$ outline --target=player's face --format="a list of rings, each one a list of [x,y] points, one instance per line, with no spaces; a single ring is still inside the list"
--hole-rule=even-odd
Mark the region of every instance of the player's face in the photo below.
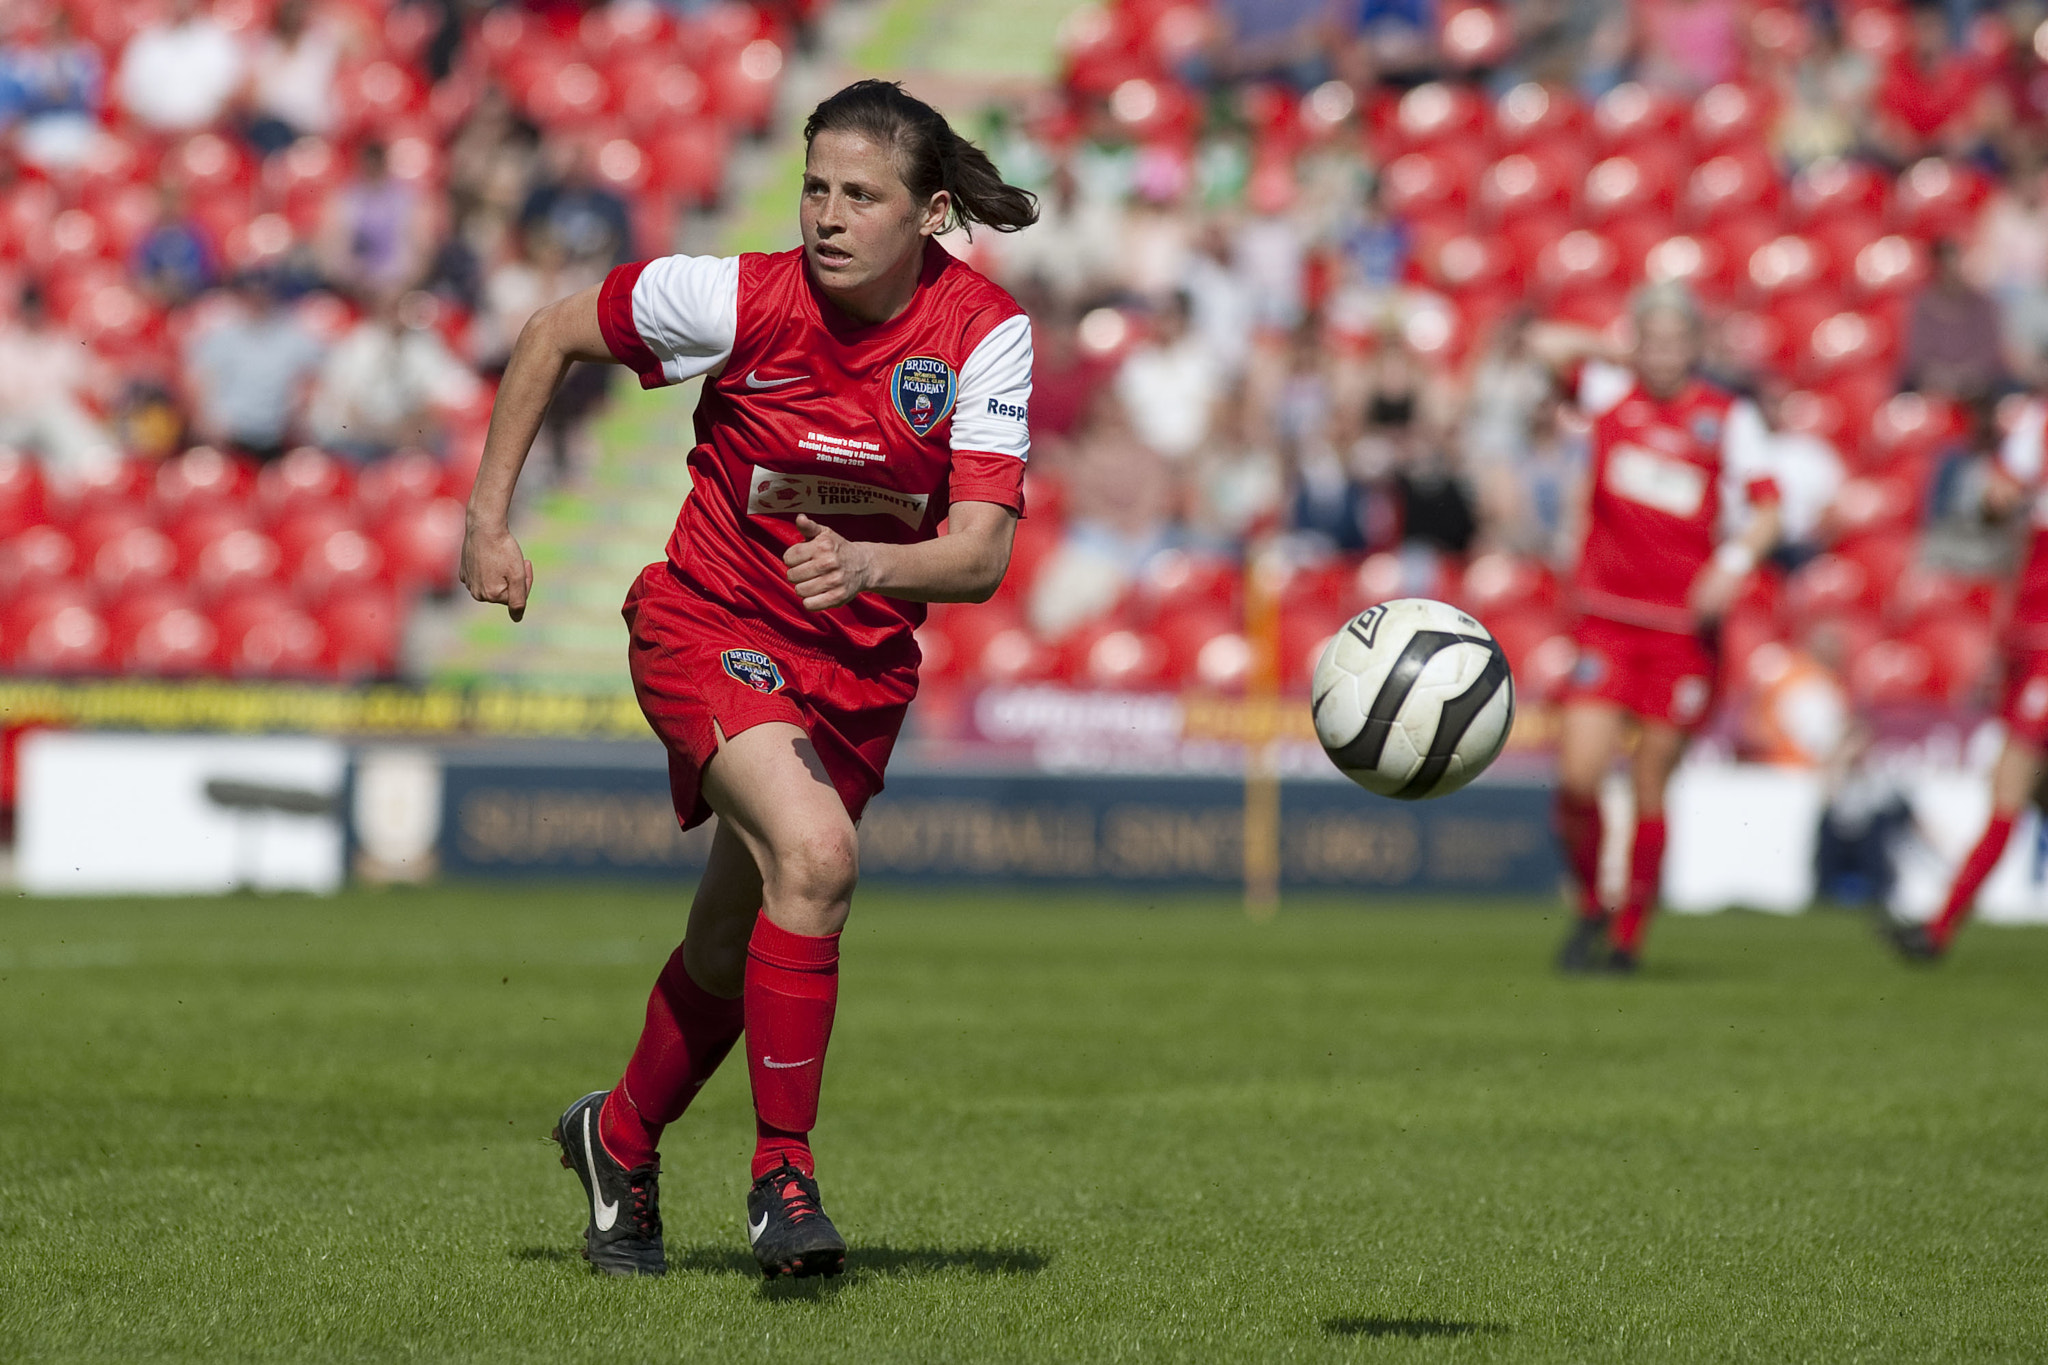
[[[848,131],[822,131],[813,139],[808,152],[800,205],[800,224],[807,261],[819,285],[833,294],[854,295],[907,269],[914,275],[924,239],[943,226],[949,202],[943,192],[928,203],[917,203],[902,178],[892,147]]]
[[[1695,325],[1680,313],[1659,309],[1649,313],[1639,320],[1635,354],[1635,369],[1645,387],[1653,394],[1670,395],[1682,388],[1699,360],[1699,339]]]

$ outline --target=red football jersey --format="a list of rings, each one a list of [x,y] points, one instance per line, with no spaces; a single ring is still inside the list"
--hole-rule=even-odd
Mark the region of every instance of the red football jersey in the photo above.
[[[1687,603],[1691,584],[1710,560],[1718,542],[1750,504],[1777,500],[1767,432],[1755,406],[1697,379],[1667,402],[1652,397],[1628,371],[1605,365],[1587,365],[1578,382],[1580,406],[1592,420],[1589,518],[1574,584],[1579,608],[1589,615],[1667,631],[1690,633],[1697,627]]]
[[[987,501],[1022,512],[1022,476],[1028,451],[1031,345],[1028,319],[1007,292],[929,241],[915,297],[903,313],[883,324],[862,325],[840,313],[810,282],[801,250],[727,258],[671,257],[616,267],[600,290],[599,323],[611,352],[651,389],[705,374],[689,461],[692,483],[666,551],[674,575],[695,592],[800,644],[886,668],[917,656],[911,630],[925,618],[925,605],[867,593],[831,611],[808,612],[786,575],[783,552],[802,537],[794,518],[803,513],[851,540],[908,543],[933,538],[953,501]]]
[[[2048,487],[2044,487],[2044,424],[2048,424],[2048,408],[2038,401],[2029,401],[2003,441],[1999,454],[2000,468],[2034,494],[2029,542],[2014,596],[2007,640],[2011,647],[2026,650],[2048,649],[2048,533]]]

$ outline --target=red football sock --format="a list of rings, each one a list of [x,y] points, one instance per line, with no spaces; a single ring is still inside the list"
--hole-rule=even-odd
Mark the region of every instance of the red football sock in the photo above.
[[[1637,820],[1633,838],[1629,879],[1625,899],[1612,930],[1611,941],[1616,948],[1629,952],[1636,951],[1647,923],[1654,910],[1661,879],[1661,866],[1666,844],[1666,822],[1662,816]]]
[[[672,954],[650,993],[643,1030],[621,1081],[607,1097],[600,1114],[600,1137],[612,1157],[630,1169],[653,1161],[664,1126],[677,1121],[726,1056],[742,1031],[743,1001],[711,995],[686,970],[681,945]]]
[[[1555,828],[1563,846],[1567,867],[1576,885],[1580,914],[1588,918],[1597,917],[1601,912],[1599,889],[1599,864],[1603,830],[1601,811],[1597,797],[1588,798],[1560,789],[1555,802]]]
[[[747,1056],[757,1118],[757,1147],[751,1170],[756,1179],[786,1162],[808,1176],[815,1172],[808,1136],[816,1121],[824,1061],[836,1007],[839,935],[803,936],[778,927],[763,913],[758,919],[749,945],[745,985]]]
[[[1994,814],[1981,838],[1966,859],[1956,878],[1942,911],[1929,927],[1930,935],[1938,945],[1945,947],[1969,913],[1977,893],[2000,859],[2014,826],[2014,817]]]

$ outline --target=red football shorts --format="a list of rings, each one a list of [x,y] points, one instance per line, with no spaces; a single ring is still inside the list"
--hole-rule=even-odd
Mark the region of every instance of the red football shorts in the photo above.
[[[1578,656],[1560,697],[1565,702],[1592,700],[1611,702],[1643,719],[1663,722],[1685,730],[1695,729],[1707,719],[1714,696],[1716,669],[1712,651],[1698,637],[1582,615],[1572,633]]]
[[[2012,738],[2035,748],[2048,748],[2048,650],[2016,649],[2007,654],[2005,683],[2000,716]]]
[[[858,821],[868,801],[883,788],[884,769],[917,686],[914,666],[872,672],[789,642],[759,622],[737,617],[676,581],[664,562],[648,566],[629,592],[623,611],[629,630],[629,669],[643,713],[668,750],[672,800],[682,828],[694,828],[713,813],[700,791],[703,771],[718,750],[719,731],[728,739],[754,726],[780,720],[805,730],[850,817]]]

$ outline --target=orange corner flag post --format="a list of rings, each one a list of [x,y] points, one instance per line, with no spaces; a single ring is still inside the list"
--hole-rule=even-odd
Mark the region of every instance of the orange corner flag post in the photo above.
[[[1245,768],[1243,851],[1245,910],[1255,920],[1269,919],[1279,910],[1281,863],[1281,797],[1273,739],[1277,729],[1281,684],[1280,633],[1280,597],[1286,568],[1270,547],[1255,545],[1248,550],[1244,573],[1245,634],[1250,653],[1244,745]]]

